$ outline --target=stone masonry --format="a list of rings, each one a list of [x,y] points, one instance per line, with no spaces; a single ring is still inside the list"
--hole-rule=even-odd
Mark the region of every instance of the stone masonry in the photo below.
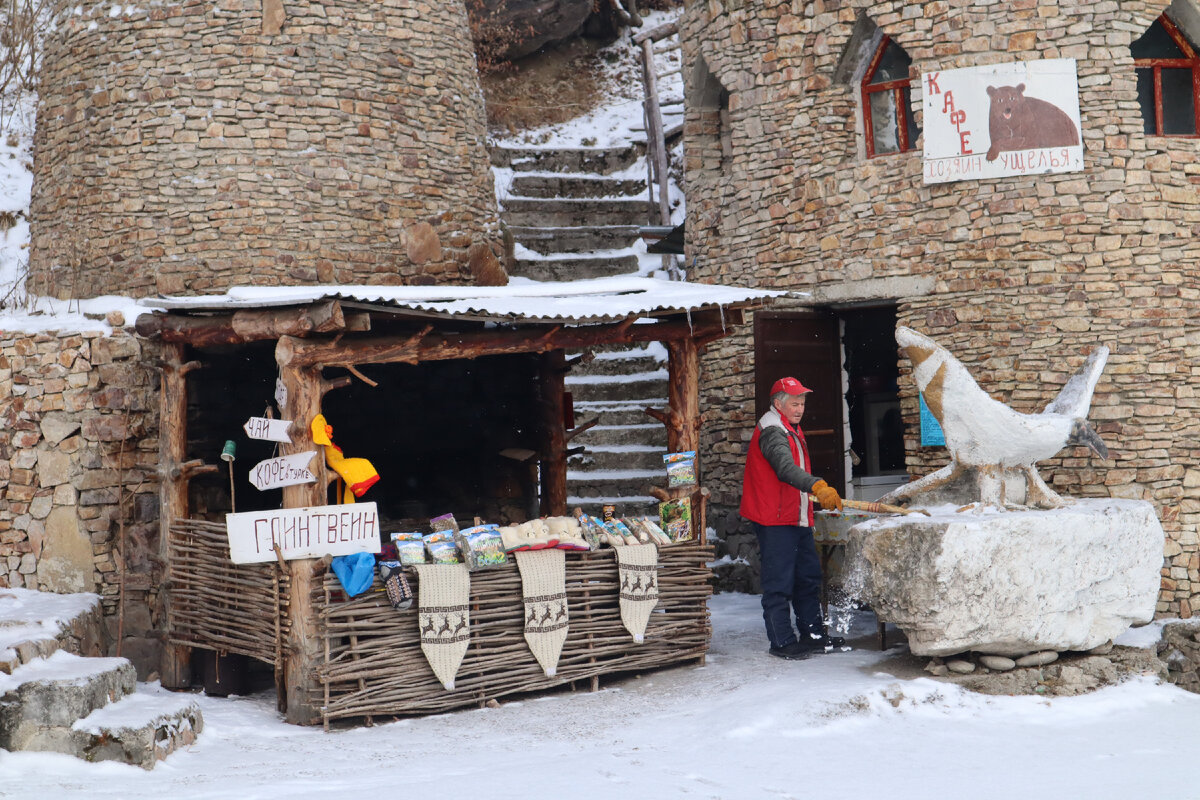
[[[219,293],[232,284],[285,285],[321,283],[412,284],[502,282],[497,211],[485,143],[485,115],[463,3],[414,0],[163,0],[125,5],[54,0],[55,19],[46,43],[36,146],[29,290],[60,297]]]
[[[951,0],[924,2],[695,0],[687,5],[682,24],[689,103],[685,130],[689,251],[696,279],[812,292],[812,305],[845,298],[896,302],[900,323],[927,333],[956,354],[989,392],[1021,411],[1040,410],[1097,343],[1113,348],[1089,416],[1113,453],[1109,461],[1089,460],[1083,450],[1068,450],[1040,467],[1057,492],[1075,496],[1140,498],[1154,503],[1167,533],[1158,613],[1190,618],[1200,600],[1200,450],[1195,432],[1200,424],[1200,274],[1193,266],[1200,257],[1200,153],[1194,139],[1145,136],[1129,47],[1164,10],[1165,3]],[[923,185],[921,151],[866,159],[857,82],[844,60],[865,57],[850,44],[866,18],[899,43],[912,59],[912,115],[922,124],[921,77],[925,72],[1011,61],[1074,57],[1077,61],[1085,169],[1075,173]],[[741,466],[753,424],[753,330],[750,325],[709,348],[703,362],[702,397],[707,420],[702,449],[705,483],[713,490],[714,520],[731,520],[740,490]],[[921,476],[946,462],[945,449],[918,447],[916,391],[904,361],[901,384],[909,473]]]
[[[157,429],[157,372],[151,365],[153,345],[118,328],[112,335],[100,332],[20,334],[0,331],[0,587],[19,587],[64,593],[93,592],[100,594],[110,641],[115,640],[121,611],[121,585],[124,581],[123,652],[138,664],[157,664],[158,639],[151,634],[150,604],[158,536]]]

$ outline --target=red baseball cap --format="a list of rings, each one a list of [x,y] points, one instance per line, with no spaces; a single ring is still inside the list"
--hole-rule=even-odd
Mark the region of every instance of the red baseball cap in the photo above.
[[[793,377],[785,377],[776,381],[772,386],[770,392],[771,397],[781,392],[791,395],[801,395],[812,391],[803,385],[800,381]]]

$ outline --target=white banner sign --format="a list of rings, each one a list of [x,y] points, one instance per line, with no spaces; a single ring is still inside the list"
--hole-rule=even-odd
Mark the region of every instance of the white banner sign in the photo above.
[[[1078,171],[1084,169],[1075,59],[1055,59],[1001,64],[925,73],[922,77],[924,154],[923,173],[925,184],[1009,176]]]
[[[360,552],[379,553],[381,546],[377,509],[375,502],[226,514],[226,520],[231,560],[238,564],[267,562],[275,560],[274,544],[278,544],[285,559],[318,558],[328,554],[337,556]]]
[[[290,444],[291,440],[287,429],[292,425],[292,420],[284,420],[261,417],[250,417],[243,426],[247,436],[252,439],[272,441]]]
[[[307,467],[317,451],[306,451],[306,452],[268,459],[260,462],[250,470],[249,479],[259,490],[265,490],[300,484],[315,482],[316,478]]]

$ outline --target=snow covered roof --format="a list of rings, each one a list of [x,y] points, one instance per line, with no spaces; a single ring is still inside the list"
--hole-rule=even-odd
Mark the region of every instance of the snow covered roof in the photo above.
[[[232,287],[223,295],[145,298],[142,305],[183,313],[205,313],[303,305],[329,300],[341,301],[344,305],[423,316],[497,322],[581,324],[619,321],[630,317],[670,315],[757,305],[787,292],[624,276],[565,282],[519,281],[500,287],[458,286],[360,286],[340,285],[283,287]]]

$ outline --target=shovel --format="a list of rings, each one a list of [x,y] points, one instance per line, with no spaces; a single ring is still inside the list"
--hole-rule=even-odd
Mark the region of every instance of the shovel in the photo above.
[[[914,514],[923,514],[930,517],[929,512],[923,509],[910,509],[899,506],[875,502],[866,502],[850,500],[843,500],[843,507],[846,509],[875,513]]]

